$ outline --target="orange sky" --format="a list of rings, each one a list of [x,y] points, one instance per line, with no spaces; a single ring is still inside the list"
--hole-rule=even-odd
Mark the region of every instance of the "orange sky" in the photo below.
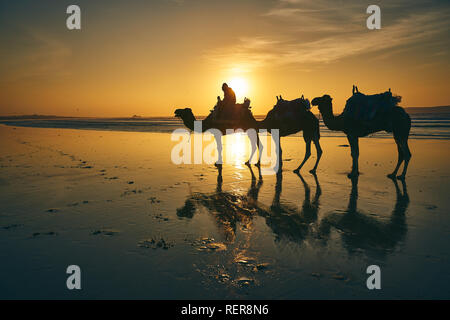
[[[25,114],[51,114],[65,116],[171,116],[176,107],[192,107],[195,114],[204,115],[214,106],[217,95],[221,95],[221,84],[237,78],[249,88],[243,93],[251,99],[254,114],[264,114],[274,106],[276,95],[282,94],[284,99],[294,99],[304,94],[308,99],[328,92],[334,99],[336,112],[341,111],[355,83],[363,93],[377,93],[392,88],[393,92],[403,96],[403,106],[424,106],[449,105],[449,6],[447,1],[375,1],[382,9],[382,29],[371,31],[366,28],[366,5],[358,1],[303,0],[278,0],[217,1],[213,0],[105,1],[78,1],[82,14],[82,30],[68,31],[65,23],[67,2],[41,1],[13,1],[0,4],[0,115]]]

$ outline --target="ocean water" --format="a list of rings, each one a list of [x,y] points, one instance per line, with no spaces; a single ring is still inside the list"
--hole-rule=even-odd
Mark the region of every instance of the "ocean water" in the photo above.
[[[169,133],[179,128],[184,128],[182,121],[176,117],[142,118],[59,118],[55,117],[47,119],[42,118],[30,119],[8,119],[0,120],[0,124],[4,124],[12,126],[50,128],[61,128],[91,130],[122,131],[147,132],[162,132]],[[410,139],[450,139],[450,113],[420,113],[415,114],[411,114],[412,124]],[[346,137],[342,132],[330,131],[324,124],[322,120],[320,120],[321,137]],[[389,138],[393,135],[385,132],[379,132],[369,136],[369,138]],[[265,116],[256,116],[256,120],[262,120]],[[301,132],[292,136],[302,136]],[[200,117],[199,120],[204,119]]]

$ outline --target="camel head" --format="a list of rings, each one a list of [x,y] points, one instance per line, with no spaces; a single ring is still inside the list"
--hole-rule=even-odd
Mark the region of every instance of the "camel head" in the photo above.
[[[183,109],[176,109],[174,113],[175,117],[176,117],[180,118],[184,120],[189,120],[191,117],[191,119],[195,118],[192,112],[191,108],[185,108]]]
[[[327,94],[326,94],[321,97],[317,97],[312,100],[311,102],[312,106],[318,106],[320,112],[327,111],[331,110],[332,106],[332,98]]]

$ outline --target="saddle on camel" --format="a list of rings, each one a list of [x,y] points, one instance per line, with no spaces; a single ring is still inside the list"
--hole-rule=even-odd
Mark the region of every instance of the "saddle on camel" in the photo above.
[[[359,92],[357,86],[353,86],[353,95],[347,101],[343,113],[344,117],[350,119],[358,121],[368,125],[378,126],[382,122],[387,121],[387,117],[394,107],[401,101],[401,97],[392,95],[391,90],[379,94],[367,95]],[[391,123],[385,123],[390,127]],[[393,131],[391,127],[389,131]]]

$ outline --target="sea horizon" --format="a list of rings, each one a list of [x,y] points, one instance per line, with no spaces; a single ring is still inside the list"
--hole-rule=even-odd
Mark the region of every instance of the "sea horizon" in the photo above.
[[[184,128],[183,121],[173,116],[164,116],[145,117],[141,116],[121,117],[76,117],[49,115],[39,115],[6,116],[0,116],[0,124],[11,126],[24,127],[69,129],[88,130],[113,131],[140,132],[152,132],[169,133],[180,128]],[[450,139],[450,106],[442,106],[440,107],[426,107],[404,108],[410,115],[412,121],[410,139]],[[344,133],[329,130],[324,124],[320,116],[319,118],[321,135],[325,137],[345,137]],[[368,136],[371,138],[386,138],[393,137],[391,133],[383,132],[379,132]],[[259,121],[264,119],[266,115],[254,115],[255,119]],[[292,137],[298,137],[302,135],[302,131],[298,133],[290,136]],[[207,116],[198,116],[196,120],[202,120]]]

